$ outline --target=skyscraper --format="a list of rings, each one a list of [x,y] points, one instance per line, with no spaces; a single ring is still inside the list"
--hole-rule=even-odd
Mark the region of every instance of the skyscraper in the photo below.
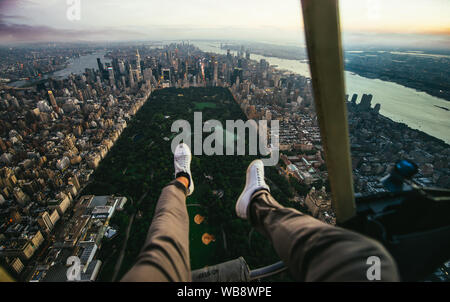
[[[120,74],[125,74],[125,65],[123,61],[121,59],[118,63],[118,67],[119,67]]]
[[[239,85],[239,81],[236,79],[242,80],[243,75],[243,71],[242,68],[239,68],[235,67],[233,71],[232,77],[231,79],[231,83],[233,84],[237,82],[238,82],[237,85]]]
[[[48,233],[52,230],[54,226],[51,220],[50,216],[46,210],[45,212],[41,213],[38,218],[37,221],[38,223],[44,231]]]
[[[104,71],[103,64],[101,63],[101,59],[99,58],[97,58],[98,67],[100,72],[101,72],[102,75]]]
[[[143,73],[144,79],[144,80],[148,81],[146,80],[151,80],[152,78],[152,69],[150,68],[146,68]]]
[[[162,69],[163,80],[166,81],[170,81],[171,77],[170,69]]]
[[[138,49],[136,51],[136,69],[137,69],[136,73],[137,77],[137,81],[140,81],[141,79],[141,66],[140,62],[141,60],[140,55]]]
[[[217,86],[218,84],[218,64],[217,60],[213,57],[213,86]]]
[[[6,144],[4,142],[0,137],[0,149],[4,152],[8,151],[7,150]]]
[[[108,67],[108,71],[110,83],[111,87],[112,86],[115,84],[115,80],[113,67]]]
[[[129,81],[130,87],[134,87],[135,85],[134,79],[133,70],[131,67],[131,65],[129,65]]]
[[[56,100],[54,96],[52,91],[50,89],[48,92],[49,98],[51,105],[55,111],[55,108],[57,108],[57,105]]]

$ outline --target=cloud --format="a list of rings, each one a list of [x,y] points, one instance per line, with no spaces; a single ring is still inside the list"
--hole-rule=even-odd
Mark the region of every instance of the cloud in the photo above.
[[[276,31],[277,37],[276,41],[296,41],[303,38],[300,32],[282,31],[272,28],[258,28],[228,27],[216,26],[212,28],[205,28],[201,26],[187,25],[181,26],[177,25],[173,26],[157,26],[157,25],[142,27],[125,27],[119,28],[115,27],[88,29],[84,28],[72,29],[62,29],[44,25],[39,25],[17,24],[0,20],[0,43],[5,43],[12,44],[16,43],[55,42],[80,42],[103,41],[107,42],[118,41],[143,40],[198,39],[214,39],[262,40],[267,39],[267,35],[273,35]]]
[[[100,40],[103,41],[121,39],[126,40],[137,39],[143,35],[138,32],[126,30],[109,29],[89,30],[80,30],[58,29],[46,26],[34,26],[22,24],[14,24],[0,21],[0,42],[5,43],[45,42],[57,42],[80,41],[96,41]]]
[[[10,19],[18,20],[19,19],[25,19],[25,17],[24,16],[16,15],[11,15],[0,13],[0,21]]]
[[[18,1],[16,0],[0,0],[0,9],[4,10],[5,9],[9,9],[7,8],[14,7],[16,5]]]
[[[227,1],[213,0],[193,0],[189,1],[177,0],[166,1],[154,0],[98,0],[92,1],[82,0],[80,21],[72,22],[67,19],[67,0],[0,0],[0,43],[5,42],[94,41],[196,39],[222,39],[282,42],[301,41],[304,35],[302,25],[300,7],[298,0],[286,0],[285,4],[279,5],[271,0],[231,0]],[[389,43],[406,45],[423,44],[431,46],[449,47],[450,26],[447,20],[448,11],[448,0],[440,2],[429,0],[430,4],[423,4],[417,0],[407,0],[412,3],[408,8],[408,14],[398,15],[400,5],[384,0],[379,1],[385,7],[378,21],[368,20],[366,2],[358,0],[342,0],[342,34],[357,33],[347,40],[352,43],[371,44]],[[396,33],[404,33],[404,37],[395,36]],[[388,7],[396,8],[389,11]]]
[[[439,33],[431,34],[429,32],[423,33],[410,33],[406,34],[402,33],[385,33],[367,32],[363,33],[359,32],[343,32],[343,46],[349,48],[362,46],[377,47],[404,47],[414,49],[439,49],[446,50],[450,49],[450,41],[446,33],[440,34]]]
[[[12,13],[13,14],[7,13],[16,8],[23,2],[19,0],[0,0],[0,22],[2,22],[5,20],[12,19],[19,20],[24,18],[23,16]]]

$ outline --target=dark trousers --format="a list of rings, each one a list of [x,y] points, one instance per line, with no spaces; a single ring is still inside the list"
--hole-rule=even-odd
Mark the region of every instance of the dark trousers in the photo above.
[[[250,206],[250,223],[271,241],[277,253],[286,265],[296,281],[368,281],[367,272],[371,264],[367,262],[369,257],[377,256],[380,262],[381,281],[399,281],[399,276],[395,262],[392,257],[380,243],[362,235],[342,228],[331,226],[291,208],[282,207],[267,191],[259,191],[253,194]],[[158,201],[154,217],[144,246],[138,258],[136,263],[122,279],[122,281],[191,281],[189,250],[189,219],[186,206],[186,189],[181,183],[174,181],[164,188]]]

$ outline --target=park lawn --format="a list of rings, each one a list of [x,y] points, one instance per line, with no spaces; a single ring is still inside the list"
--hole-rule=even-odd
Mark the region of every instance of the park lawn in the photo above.
[[[206,217],[206,211],[200,207],[194,206],[188,206],[189,224],[189,235],[190,253],[191,269],[194,270],[202,268],[206,266],[211,266],[216,264],[216,256],[215,252],[219,245],[221,244],[220,235],[208,222],[208,217]],[[203,244],[202,239],[202,234],[207,233],[215,236],[216,241],[211,242],[207,245]],[[194,221],[194,218],[197,213],[207,218],[200,224],[196,224]]]
[[[202,110],[206,108],[216,108],[217,104],[210,102],[194,102],[195,108],[195,110]]]
[[[137,113],[114,146],[92,176],[93,181],[85,190],[84,194],[129,196],[134,202],[128,204],[126,211],[113,216],[112,225],[118,226],[119,234],[108,244],[104,244],[98,258],[106,263],[101,273],[100,280],[108,280],[112,278],[113,269],[123,243],[128,222],[127,217],[132,217],[138,210],[141,216],[134,219],[117,281],[127,272],[135,262],[145,240],[161,190],[173,179],[173,155],[170,150],[171,140],[176,134],[171,131],[172,122],[181,118],[193,124],[192,110],[203,111],[203,120],[216,119],[223,123],[227,120],[247,119],[227,89],[217,87],[213,88],[164,89],[155,91],[148,102]],[[234,203],[241,192],[245,178],[245,170],[255,156],[193,156],[191,167],[196,182],[194,194],[187,198],[187,204],[200,204],[204,208],[188,206],[190,226],[190,246],[191,268],[196,269],[221,263],[243,255],[251,267],[259,267],[272,263],[278,259],[267,239],[254,236],[251,250],[248,243],[248,237],[251,227],[248,223],[237,218],[234,207]],[[285,193],[290,191],[289,183],[273,169],[274,176],[267,174],[280,189],[273,192],[274,196],[281,201],[288,199]],[[215,236],[216,240],[205,246],[200,239],[205,232]],[[194,221],[194,217],[198,213],[207,218],[198,226]],[[221,199],[213,195],[213,190],[221,190],[225,193]],[[139,204],[137,203],[146,191],[148,195]],[[138,139],[132,139],[137,133],[143,135]],[[225,250],[222,234],[226,236],[226,248]],[[179,97],[181,91],[185,97]]]

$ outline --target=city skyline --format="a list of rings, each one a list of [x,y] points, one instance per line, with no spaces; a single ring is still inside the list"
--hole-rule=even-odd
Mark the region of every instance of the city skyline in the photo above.
[[[250,268],[266,265],[275,256],[273,248],[267,245],[254,256],[248,241],[252,231],[249,225],[242,224],[234,213],[248,165],[258,154],[251,156],[251,147],[264,141],[276,146],[277,165],[265,167],[272,189],[271,194],[285,206],[292,207],[330,225],[336,224],[329,179],[321,133],[314,104],[312,80],[307,76],[286,71],[240,46],[236,52],[226,51],[219,54],[203,50],[190,43],[174,43],[155,48],[122,43],[99,51],[97,46],[37,48],[31,47],[0,48],[0,78],[5,84],[0,86],[0,277],[3,270],[18,281],[42,282],[85,281],[120,281],[134,263],[145,240],[152,218],[157,216],[152,205],[157,201],[161,186],[173,180],[171,146],[183,132],[205,143],[212,137],[195,136],[198,124],[203,134],[210,119],[216,126],[227,124],[227,133],[236,133],[235,139],[219,142],[224,136],[214,129],[214,145],[227,148],[237,142],[238,150],[226,155],[219,150],[202,154],[194,147],[193,173],[196,191],[188,201],[189,217],[194,219],[189,239],[191,271],[226,261],[240,254]],[[365,84],[363,93],[349,92],[346,96],[354,192],[375,198],[387,190],[379,179],[391,173],[390,167],[405,158],[417,165],[417,172],[411,180],[417,186],[449,188],[450,184],[448,157],[450,146],[440,139],[383,115],[379,89]],[[380,54],[376,65],[389,66],[386,62],[400,55],[408,66],[418,67],[433,79],[437,69],[445,71],[446,57],[424,65],[422,56]],[[229,121],[258,121],[260,138],[258,143],[237,126],[229,128]],[[85,67],[61,77],[42,77],[68,68],[67,62],[77,60]],[[354,68],[376,71],[358,51],[351,58]],[[448,281],[448,264],[445,265],[425,280]],[[33,80],[26,87],[14,87],[8,82],[26,78]],[[395,74],[415,74],[397,66],[392,66]],[[180,129],[181,122],[193,120],[194,127]],[[252,241],[258,246],[269,242],[261,237]],[[75,258],[82,269],[77,271],[71,261]],[[224,241],[230,248],[219,252]],[[409,99],[411,108],[417,105],[414,99]],[[291,281],[291,277],[279,275],[282,280]],[[409,79],[428,83],[416,76]],[[240,150],[240,141],[247,146]]]
[[[225,3],[200,0],[186,2],[180,1],[161,2],[136,0],[127,2],[112,0],[80,1],[80,20],[69,20],[67,13],[70,6],[66,1],[0,0],[0,41],[6,43],[29,42],[66,41],[76,42],[89,41],[169,40],[194,39],[245,40],[265,42],[303,43],[303,28],[300,5],[300,1],[290,0],[282,4],[267,0],[259,1],[229,1]],[[448,16],[450,12],[449,2],[441,0],[424,1],[397,1],[393,3],[383,0],[369,0],[365,1],[341,0],[340,5],[344,43],[392,45],[409,45],[450,49],[450,22]]]

